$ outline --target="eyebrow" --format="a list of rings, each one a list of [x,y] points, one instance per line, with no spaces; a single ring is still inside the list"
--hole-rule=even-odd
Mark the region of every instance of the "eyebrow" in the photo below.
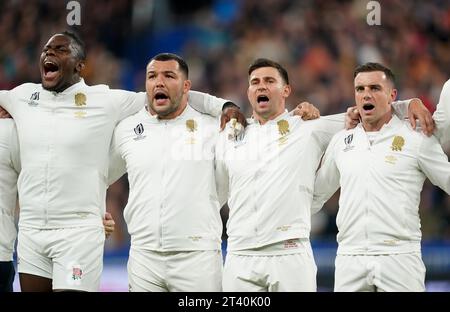
[[[167,74],[169,73],[176,74],[176,71],[170,70],[165,70],[167,71],[163,71],[160,73]],[[155,73],[158,71],[154,70],[150,69],[152,70],[147,70],[147,74],[150,73]]]
[[[367,85],[359,84],[361,85],[357,85],[356,84],[355,89],[357,88],[361,88],[366,87],[366,86],[371,88],[376,87],[381,87],[381,84],[371,84]]]
[[[273,76],[265,76],[263,77],[254,77],[251,79],[250,80],[250,81],[261,80],[277,80],[277,78]]]

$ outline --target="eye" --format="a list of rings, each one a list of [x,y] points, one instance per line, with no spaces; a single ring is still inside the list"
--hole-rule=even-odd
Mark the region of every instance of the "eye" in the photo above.
[[[381,87],[377,85],[373,86],[371,86],[371,90],[373,91],[377,91],[381,90]]]

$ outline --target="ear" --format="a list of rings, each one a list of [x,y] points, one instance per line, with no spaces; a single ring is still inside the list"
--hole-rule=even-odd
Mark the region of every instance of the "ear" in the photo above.
[[[80,74],[83,69],[84,69],[85,65],[84,61],[80,61],[82,60],[78,61],[77,62],[77,63],[75,67],[76,72],[79,74]]]
[[[397,89],[392,89],[391,92],[390,97],[391,95],[391,100],[394,101],[396,100],[397,96]]]
[[[283,86],[283,90],[282,95],[284,98],[290,97],[288,96],[290,95],[292,90],[290,85],[287,84]]]
[[[191,81],[189,80],[185,80],[183,86],[183,92],[186,93],[191,89]]]

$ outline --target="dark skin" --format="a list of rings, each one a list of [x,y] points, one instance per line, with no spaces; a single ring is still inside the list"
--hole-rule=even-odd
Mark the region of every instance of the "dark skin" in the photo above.
[[[61,92],[80,81],[80,73],[84,65],[83,61],[77,56],[77,51],[73,43],[71,38],[61,34],[56,34],[50,38],[43,48],[40,58],[39,66],[42,80],[42,85],[45,89],[50,91]]]
[[[77,56],[77,52],[71,38],[61,34],[56,34],[49,39],[42,51],[39,64],[43,88],[50,91],[61,92],[80,81],[80,73],[84,65],[83,61]],[[25,273],[19,273],[21,291],[26,292],[50,292],[52,291],[52,279]],[[53,290],[54,291],[65,291],[63,290]]]

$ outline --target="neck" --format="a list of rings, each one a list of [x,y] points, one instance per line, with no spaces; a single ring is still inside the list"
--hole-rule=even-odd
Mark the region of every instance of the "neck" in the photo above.
[[[253,117],[262,125],[266,124],[268,121],[276,119],[276,118],[284,113],[284,109],[283,111],[274,113],[275,114],[269,115],[260,115],[255,111],[253,111]]]
[[[381,118],[375,121],[371,122],[366,120],[366,121],[362,120],[362,125],[365,131],[369,132],[373,132],[378,131],[386,124],[392,119],[392,114],[393,113],[389,112]]]
[[[175,118],[179,116],[183,113],[187,106],[187,101],[183,101],[178,107],[175,111],[171,112],[166,115],[157,114],[151,107],[149,104],[147,111],[148,110],[151,115],[156,116],[157,116],[158,119],[165,120],[170,120]]]

